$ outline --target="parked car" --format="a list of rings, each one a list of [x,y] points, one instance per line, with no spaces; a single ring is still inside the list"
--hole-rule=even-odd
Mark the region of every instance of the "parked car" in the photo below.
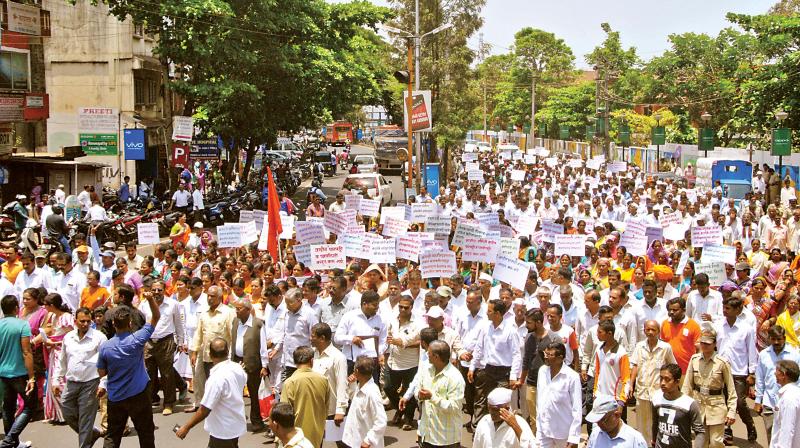
[[[374,156],[370,155],[357,155],[353,157],[353,164],[358,164],[359,172],[364,173],[370,173],[377,172],[378,165],[376,160]]]
[[[393,200],[391,185],[391,181],[387,181],[381,174],[375,173],[361,173],[357,174],[351,174],[347,176],[343,184],[343,188],[361,191],[366,187],[369,195],[374,199],[379,199],[382,205],[390,205]]]

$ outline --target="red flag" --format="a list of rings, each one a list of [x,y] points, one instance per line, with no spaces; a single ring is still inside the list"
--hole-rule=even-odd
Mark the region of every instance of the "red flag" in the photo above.
[[[280,204],[276,187],[271,169],[267,167],[268,185],[268,233],[267,247],[270,254],[274,260],[278,261],[278,236],[283,232],[280,216]]]

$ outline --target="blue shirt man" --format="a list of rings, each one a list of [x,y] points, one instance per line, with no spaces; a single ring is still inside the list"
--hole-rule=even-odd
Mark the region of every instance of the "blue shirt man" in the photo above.
[[[785,331],[782,327],[773,326],[769,331],[770,346],[760,352],[756,369],[756,393],[754,410],[763,417],[767,435],[768,442],[771,442],[772,430],[774,419],[774,414],[779,398],[778,394],[781,387],[778,383],[775,374],[776,364],[782,360],[790,360],[800,363],[800,351],[796,348],[786,344]]]
[[[119,191],[119,200],[122,202],[128,202],[130,199],[130,188],[129,184],[130,178],[129,176],[124,176],[124,181],[121,185]]]
[[[25,448],[31,445],[27,442],[20,442],[19,438],[36,409],[37,403],[36,387],[33,369],[33,358],[30,343],[31,332],[28,322],[17,318],[19,310],[19,301],[14,295],[8,295],[0,299],[0,310],[3,317],[0,321],[0,386],[5,390],[5,400],[3,404],[5,436],[0,442],[0,447],[4,448],[19,447]],[[24,404],[18,415],[14,418],[17,402],[21,398]]]

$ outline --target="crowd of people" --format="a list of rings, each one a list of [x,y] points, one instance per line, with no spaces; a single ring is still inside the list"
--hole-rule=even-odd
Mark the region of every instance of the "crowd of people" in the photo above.
[[[157,245],[153,256],[142,256],[134,243],[121,248],[99,243],[91,231],[51,256],[7,247],[0,280],[0,379],[4,387],[2,448],[28,446],[19,437],[33,418],[71,426],[83,448],[104,437],[104,447],[119,447],[131,421],[143,448],[155,446],[153,408],[168,416],[180,409],[192,414],[173,430],[181,440],[202,421],[211,447],[235,447],[246,432],[260,433],[284,447],[321,447],[325,439],[342,447],[382,447],[387,426],[415,432],[420,447],[650,447],[719,447],[759,438],[753,412],[761,417],[771,447],[799,448],[800,304],[800,207],[791,195],[766,195],[764,182],[754,181],[753,190],[741,201],[725,198],[720,187],[702,192],[679,180],[657,181],[631,164],[608,173],[609,164],[550,158],[491,152],[467,156],[433,198],[426,190],[408,200],[410,205],[431,202],[425,216],[450,217],[450,233],[435,233],[425,219],[372,216],[349,212],[347,195],[368,193],[341,191],[327,208],[314,193],[306,218],[325,224],[324,238],[313,245],[341,245],[347,233],[364,233],[363,240],[398,238],[397,233],[417,233],[417,250],[395,257],[393,263],[375,262],[368,245],[338,266],[318,267],[296,226],[275,249],[254,244],[224,249],[200,221],[190,228],[185,215],[170,241]],[[494,251],[479,262],[461,241],[468,226]],[[422,256],[432,251],[454,256],[451,272],[432,275]],[[582,255],[567,253],[553,240],[557,234],[574,235],[583,243]],[[508,257],[526,266],[519,278],[510,278],[499,264]],[[654,229],[643,249],[639,236],[625,233],[641,224]],[[332,213],[350,217],[345,232],[325,219]],[[719,242],[692,243],[692,235],[713,234],[718,227]],[[513,256],[498,250],[500,240],[511,241]],[[726,246],[736,255],[726,262],[716,261]],[[746,431],[735,435],[731,425],[740,418]],[[286,199],[275,200],[285,215]]]

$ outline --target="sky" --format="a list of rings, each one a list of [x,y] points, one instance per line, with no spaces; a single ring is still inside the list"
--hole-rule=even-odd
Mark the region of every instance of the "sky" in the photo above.
[[[725,19],[726,13],[759,14],[766,12],[777,0],[607,0],[487,0],[483,11],[484,23],[482,30],[484,41],[492,45],[491,52],[495,54],[505,53],[513,43],[514,33],[526,26],[548,31],[563,39],[572,48],[577,68],[589,68],[583,57],[604,40],[604,34],[600,27],[601,23],[608,22],[615,31],[619,30],[624,48],[635,46],[640,57],[646,61],[669,48],[668,35],[675,33],[694,32],[715,35],[722,29],[733,25]],[[369,0],[378,5],[388,5],[387,0]],[[477,48],[478,34],[471,41],[471,47]],[[329,0],[340,3],[346,0]]]

